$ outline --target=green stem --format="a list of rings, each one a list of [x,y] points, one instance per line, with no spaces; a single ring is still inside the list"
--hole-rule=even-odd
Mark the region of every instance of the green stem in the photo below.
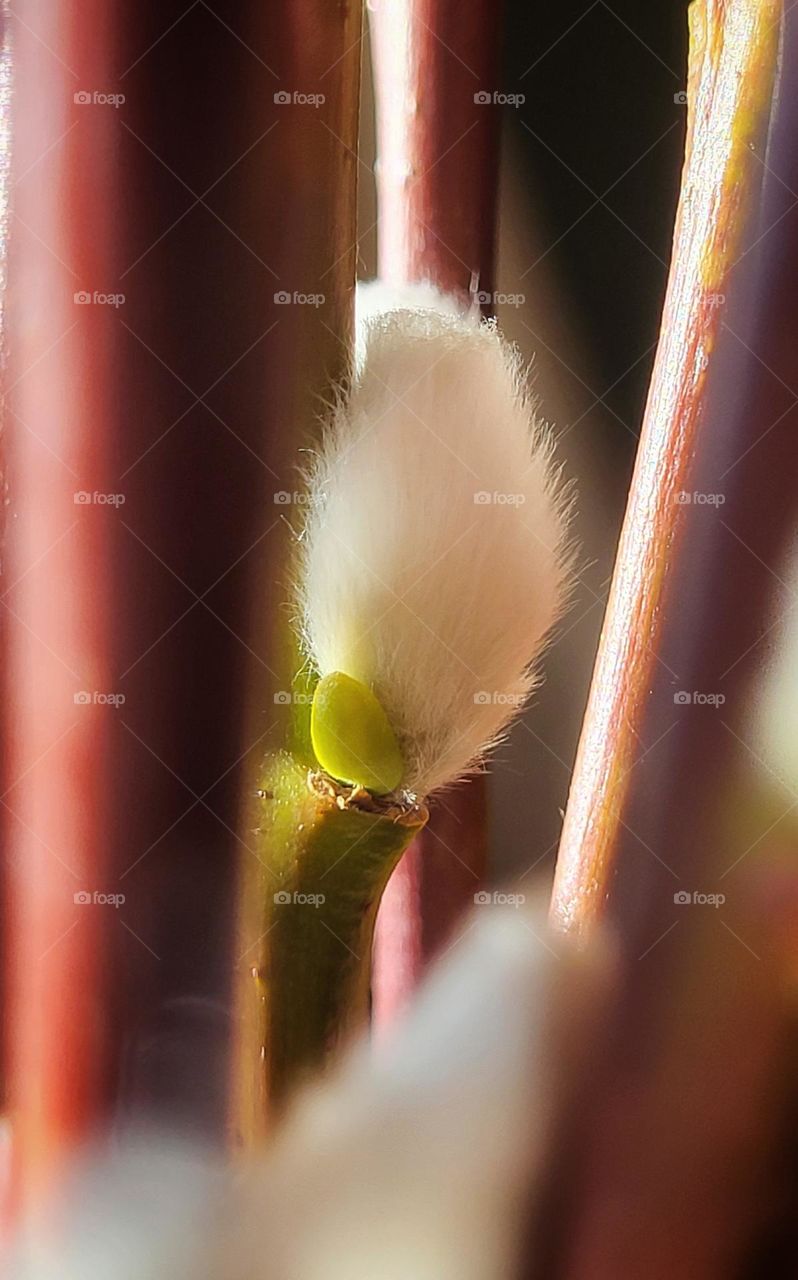
[[[259,798],[260,816],[256,838],[263,860],[255,867],[246,891],[249,935],[259,939],[241,960],[240,975],[246,1004],[257,1006],[257,1016],[246,1020],[251,1036],[258,1035],[249,1057],[262,1063],[258,1079],[238,1082],[247,1093],[239,1110],[244,1128],[261,1129],[260,1117],[279,1111],[301,1080],[321,1067],[335,1048],[369,1017],[372,936],[377,910],[386,883],[407,845],[423,826],[428,814],[423,807],[378,801],[368,793],[340,786],[324,775],[312,773],[293,756],[281,752],[267,762]]]
[[[250,135],[265,131],[265,165],[250,185],[241,216],[262,227],[269,246],[261,255],[280,280],[263,277],[263,304],[283,291],[319,294],[320,306],[270,306],[263,344],[251,358],[259,360],[259,394],[241,405],[255,405],[262,438],[252,451],[265,462],[266,508],[271,512],[277,493],[298,488],[302,449],[313,444],[330,390],[346,377],[351,343],[357,247],[357,153],[362,4],[294,0],[289,4],[242,6],[248,18],[249,47],[263,50],[276,79],[268,91],[272,117]],[[284,1083],[295,1036],[276,1028],[277,1044],[272,1046],[271,1026],[290,1016],[274,1010],[265,976],[278,964],[270,959],[279,945],[294,953],[307,990],[317,990],[309,966],[278,921],[272,936],[269,906],[282,883],[264,868],[282,866],[284,858],[270,848],[272,819],[254,793],[262,784],[262,754],[289,745],[299,754],[309,754],[307,703],[300,697],[285,698],[303,662],[289,625],[291,611],[280,602],[290,600],[294,575],[295,523],[279,518],[258,547],[259,567],[252,569],[247,646],[253,656],[241,743],[254,744],[246,759],[237,905],[238,918],[232,955],[236,966],[236,1010],[230,1068],[230,1129],[246,1146],[258,1141],[268,1129],[274,1109],[269,1087],[272,1069]],[[320,94],[317,108],[284,105],[275,88]],[[298,831],[294,859],[304,858]],[[269,725],[264,745],[264,708],[269,708]],[[297,695],[301,695],[307,672],[297,678]],[[307,1018],[318,1021],[318,1009]],[[291,1017],[305,1017],[300,1008]]]

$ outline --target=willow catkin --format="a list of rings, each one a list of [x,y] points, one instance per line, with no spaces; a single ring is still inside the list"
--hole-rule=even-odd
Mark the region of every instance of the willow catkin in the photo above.
[[[567,506],[553,466],[551,439],[537,418],[517,351],[502,339],[495,324],[459,310],[449,298],[434,306],[435,292],[422,285],[422,306],[383,311],[372,304],[361,309],[358,369],[351,392],[337,404],[309,476],[309,496],[298,587],[302,633],[308,656],[322,677],[341,671],[372,690],[387,714],[406,764],[401,788],[421,796],[457,779],[479,762],[522,707],[536,683],[541,649],[562,608],[568,580]]]

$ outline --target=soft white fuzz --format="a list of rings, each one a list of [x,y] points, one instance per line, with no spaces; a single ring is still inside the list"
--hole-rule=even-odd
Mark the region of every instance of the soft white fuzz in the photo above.
[[[472,319],[479,321],[478,308],[470,308],[454,295],[443,293],[428,282],[414,284],[392,285],[378,279],[358,283],[355,298],[355,367],[358,375],[363,371],[370,332],[375,321],[385,314],[401,311],[433,311],[456,318],[463,318],[470,314]]]
[[[422,797],[473,768],[521,708],[536,682],[535,662],[562,607],[567,566],[564,504],[552,470],[550,440],[536,421],[517,355],[494,328],[423,285],[422,307],[379,313],[366,307],[364,354],[351,395],[338,405],[312,471],[299,586],[303,635],[309,657],[321,675],[341,670],[371,687],[388,713],[408,767],[403,786]]]

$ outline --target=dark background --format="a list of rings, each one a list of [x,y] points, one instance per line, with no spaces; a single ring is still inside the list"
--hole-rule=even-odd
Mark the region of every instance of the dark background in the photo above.
[[[553,868],[655,353],[668,271],[686,129],[687,3],[657,0],[645,5],[626,0],[568,0],[550,7],[506,0],[501,92],[525,96],[520,106],[505,106],[499,221],[499,289],[524,295],[523,307],[498,306],[500,324],[532,364],[542,417],[553,424],[559,458],[577,493],[572,531],[580,549],[571,608],[556,630],[543,664],[543,683],[490,766],[491,863],[494,880],[519,882],[526,892],[549,882]]]
[[[686,107],[673,97],[685,88],[687,52],[687,2],[670,0],[611,0],[563,0],[555,5],[530,4],[527,0],[507,0],[505,24],[505,92],[524,93],[526,100],[517,110],[507,110],[511,144],[529,185],[529,196],[546,247],[556,244],[548,256],[572,307],[572,320],[592,355],[601,390],[620,379],[604,398],[609,422],[609,445],[622,469],[630,468],[654,352],[634,363],[656,338],[666,278],[686,123]]]

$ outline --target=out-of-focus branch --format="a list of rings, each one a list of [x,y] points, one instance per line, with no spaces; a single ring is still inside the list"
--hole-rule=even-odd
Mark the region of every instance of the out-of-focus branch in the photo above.
[[[379,274],[390,285],[429,279],[444,291],[467,293],[475,277],[486,292],[493,288],[498,158],[498,109],[495,104],[501,6],[480,1],[464,8],[450,0],[376,0],[369,6],[377,102],[379,234]]]
[[[26,1201],[57,1174],[62,1154],[83,1134],[141,1117],[221,1140],[229,1120],[230,965],[237,882],[263,870],[251,832],[253,796],[266,750],[284,740],[288,714],[273,694],[292,687],[286,602],[292,540],[284,499],[296,490],[300,443],[312,436],[331,383],[345,373],[354,286],[356,134],[360,7],[303,0],[290,6],[239,5],[224,19],[207,6],[59,2],[15,20],[15,191],[8,316],[9,533],[4,563],[10,656],[3,670],[11,732],[5,768],[4,821],[9,893],[11,1108],[17,1188]],[[248,991],[241,1008],[238,1069],[255,1074],[262,1068],[258,997]],[[258,960],[259,937],[246,918],[232,958],[247,972]]]
[[[378,138],[379,273],[390,285],[429,280],[440,289],[466,296],[475,283],[488,295],[493,291],[500,107],[496,103],[501,5],[483,0],[464,6],[451,0],[375,0],[370,7]],[[377,1024],[389,1021],[411,993],[430,956],[437,950],[479,887],[486,856],[485,780],[478,779],[433,805],[429,826],[404,857],[387,888],[378,920],[374,983],[374,1013]]]
[[[106,1040],[109,976],[104,951],[105,913],[76,905],[75,893],[107,888],[110,787],[108,763],[109,707],[75,704],[81,691],[114,689],[110,658],[111,572],[107,509],[88,510],[75,502],[75,491],[112,492],[110,449],[114,411],[110,309],[75,305],[76,290],[109,286],[112,279],[112,222],[102,198],[118,181],[113,112],[90,111],[79,123],[73,97],[77,86],[101,84],[110,56],[113,23],[106,5],[63,3],[39,12],[36,32],[25,22],[14,22],[14,208],[4,374],[8,498],[3,600],[8,657],[3,662],[5,725],[2,820],[7,894],[9,989],[6,1035],[17,1195],[24,1200],[51,1176],[71,1143],[95,1125],[105,1103]]]

